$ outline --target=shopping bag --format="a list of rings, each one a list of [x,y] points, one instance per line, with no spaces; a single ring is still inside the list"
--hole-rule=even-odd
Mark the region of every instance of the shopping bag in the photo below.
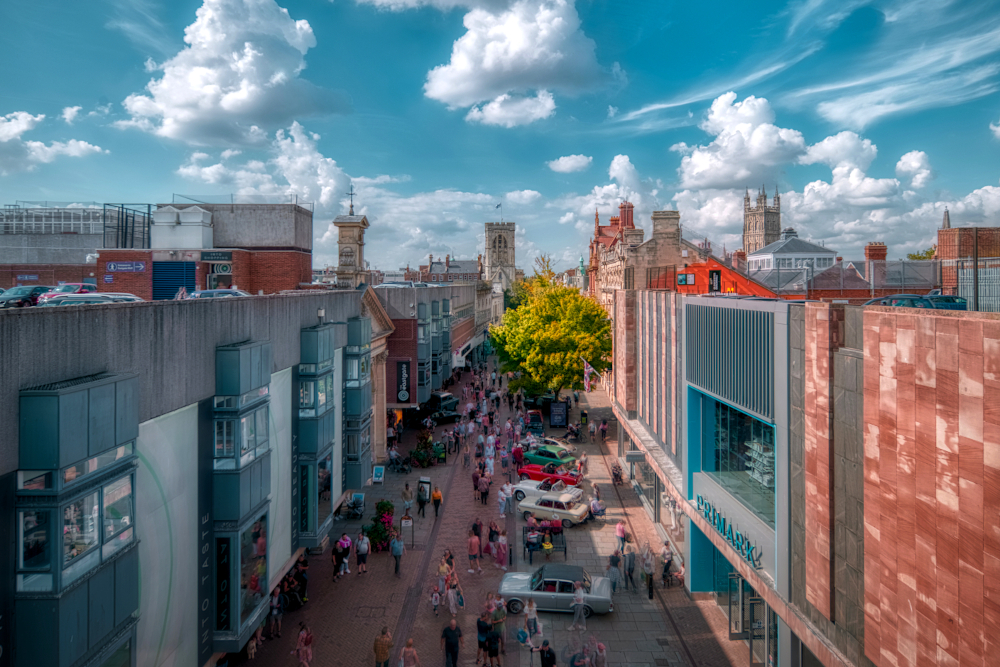
[[[460,608],[464,608],[464,596],[461,594],[459,594],[458,599],[458,605]]]
[[[523,644],[527,641],[528,637],[527,633],[523,628],[518,630],[517,635],[517,639],[518,643]]]

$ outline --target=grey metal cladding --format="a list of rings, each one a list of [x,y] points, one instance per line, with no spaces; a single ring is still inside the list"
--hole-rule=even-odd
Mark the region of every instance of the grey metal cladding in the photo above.
[[[686,352],[686,380],[733,405],[774,421],[774,313],[763,310],[687,303],[685,314]]]

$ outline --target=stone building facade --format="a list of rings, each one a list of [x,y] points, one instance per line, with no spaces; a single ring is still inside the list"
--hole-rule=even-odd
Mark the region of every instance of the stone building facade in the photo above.
[[[501,285],[501,292],[509,288],[516,281],[515,256],[515,244],[516,222],[504,222],[502,223],[485,223],[486,245],[484,259],[484,279],[492,283],[497,282]]]

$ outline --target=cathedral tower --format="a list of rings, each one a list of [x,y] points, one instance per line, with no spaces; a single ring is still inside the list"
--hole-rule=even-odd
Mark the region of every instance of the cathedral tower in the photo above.
[[[743,250],[748,255],[770,244],[780,240],[781,227],[780,214],[780,196],[776,190],[772,205],[768,206],[766,193],[762,187],[757,196],[756,205],[752,207],[748,189],[745,195],[744,206]]]
[[[509,288],[515,281],[515,239],[516,223],[510,222],[502,223],[485,223],[486,243],[486,248],[484,268],[484,279],[489,282],[499,281],[503,289]]]

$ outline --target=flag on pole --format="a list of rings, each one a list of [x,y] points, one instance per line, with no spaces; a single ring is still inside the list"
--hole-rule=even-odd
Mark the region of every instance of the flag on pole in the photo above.
[[[495,209],[497,209],[501,208],[502,204],[498,203],[495,207]]]
[[[584,385],[585,393],[590,393],[590,378],[591,374],[595,372],[591,365],[587,361],[581,357],[584,365]]]

